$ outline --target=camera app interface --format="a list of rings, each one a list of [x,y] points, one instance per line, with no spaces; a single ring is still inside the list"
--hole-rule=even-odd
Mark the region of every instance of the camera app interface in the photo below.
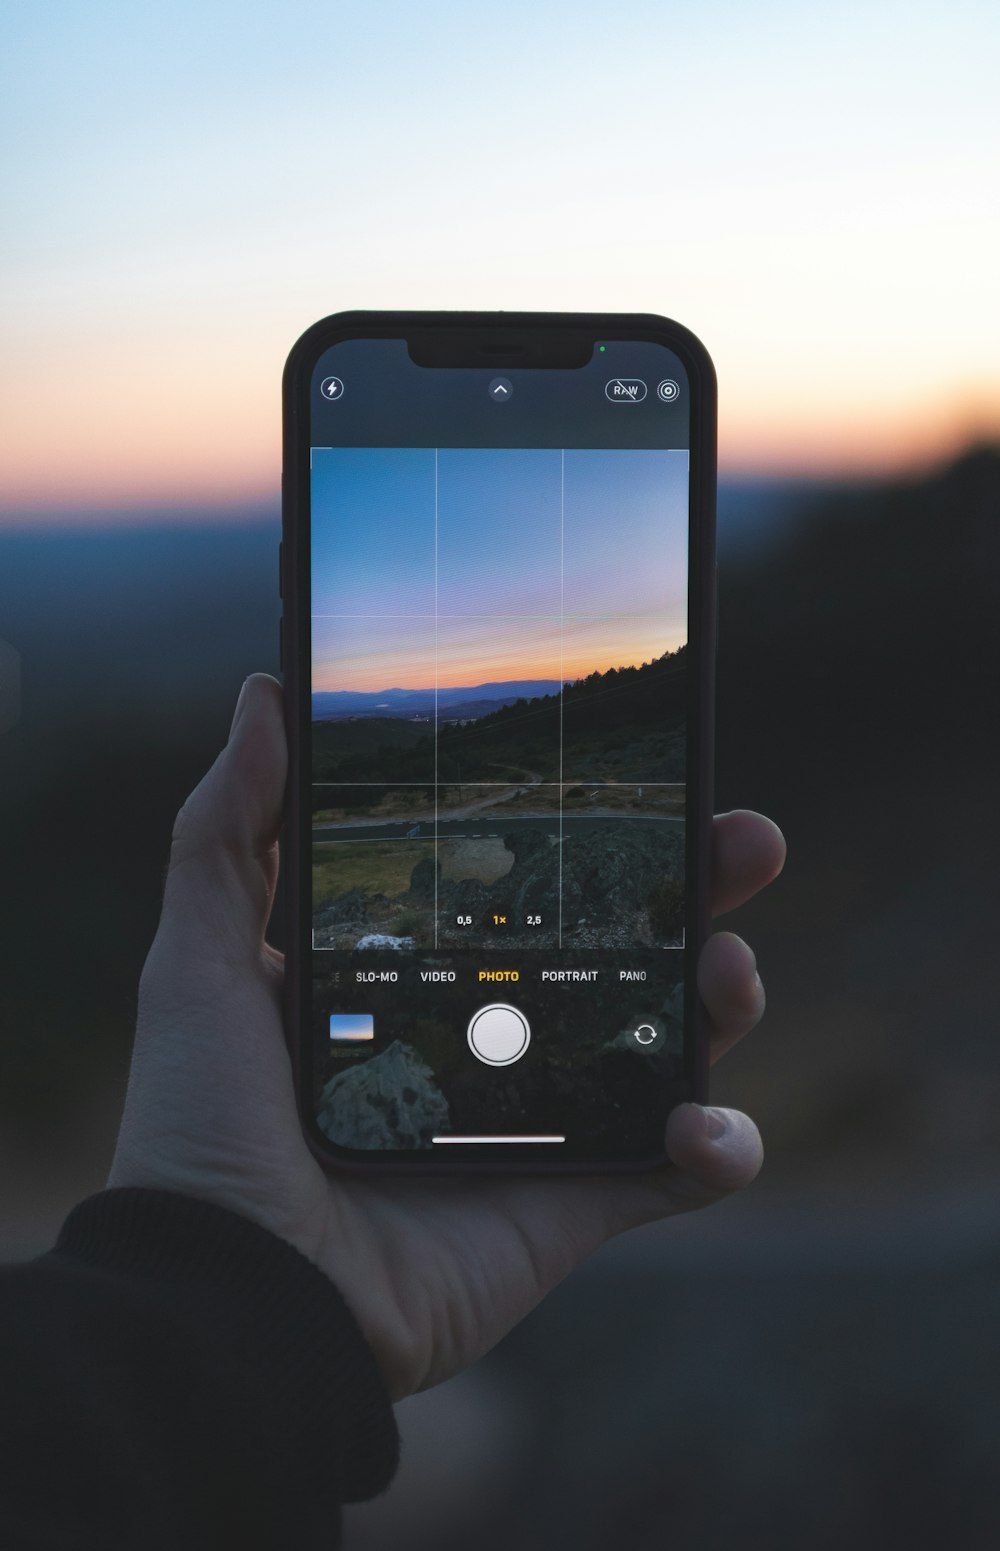
[[[652,344],[607,347],[584,370],[510,373],[418,368],[395,343],[352,341],[328,351],[315,375],[311,477],[311,729],[313,1038],[316,1124],[334,1144],[357,1152],[430,1153],[449,1147],[523,1158],[642,1158],[660,1153],[666,1109],[680,1096],[683,1068],[688,652],[688,452],[682,369],[674,356]]]

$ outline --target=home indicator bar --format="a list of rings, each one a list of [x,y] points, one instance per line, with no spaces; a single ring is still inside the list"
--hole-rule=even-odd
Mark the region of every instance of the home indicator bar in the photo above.
[[[431,1141],[435,1144],[531,1143],[565,1143],[565,1136],[559,1135],[454,1135],[452,1136],[434,1136]]]

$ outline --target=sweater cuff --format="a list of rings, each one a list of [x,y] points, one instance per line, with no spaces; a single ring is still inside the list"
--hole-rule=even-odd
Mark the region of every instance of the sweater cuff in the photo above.
[[[353,1314],[331,1280],[290,1243],[223,1207],[170,1192],[138,1188],[115,1188],[99,1193],[76,1206],[65,1221],[51,1256],[111,1274],[147,1291],[151,1303],[191,1327],[195,1361],[207,1352],[219,1356],[221,1372],[239,1371],[248,1380],[248,1391],[259,1403],[265,1441],[305,1479],[325,1478],[342,1502],[358,1502],[385,1490],[397,1467],[399,1440],[391,1403],[373,1354]]]

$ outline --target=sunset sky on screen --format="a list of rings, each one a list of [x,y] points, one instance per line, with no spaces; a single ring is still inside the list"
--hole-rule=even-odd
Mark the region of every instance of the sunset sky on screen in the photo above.
[[[587,673],[658,657],[686,640],[687,574],[687,452],[674,450],[351,449],[315,449],[312,462],[313,688],[318,691],[465,686],[521,678],[576,678]]]

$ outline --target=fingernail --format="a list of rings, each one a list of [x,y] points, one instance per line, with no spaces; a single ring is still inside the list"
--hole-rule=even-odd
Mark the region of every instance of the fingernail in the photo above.
[[[248,680],[244,680],[235,708],[230,728],[229,737],[231,739],[245,707]]]
[[[725,1111],[712,1107],[703,1107],[702,1111],[704,1119],[705,1136],[713,1141],[720,1139],[728,1130],[728,1118]]]

